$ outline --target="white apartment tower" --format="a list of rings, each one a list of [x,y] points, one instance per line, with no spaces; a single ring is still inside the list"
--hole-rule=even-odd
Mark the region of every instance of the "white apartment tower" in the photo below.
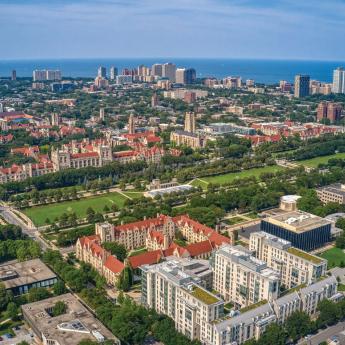
[[[326,274],[327,266],[327,261],[291,246],[291,242],[285,240],[262,231],[251,234],[249,248],[254,253],[257,258],[266,262],[269,267],[279,272],[282,285],[288,289],[304,284],[311,284]]]
[[[340,93],[344,94],[345,92],[345,72],[344,68],[340,67],[339,67],[333,71],[333,79],[332,92],[335,93]]]
[[[252,256],[251,252],[240,246],[223,245],[216,251],[214,259],[214,275],[213,288],[221,294],[225,301],[232,301],[237,307],[245,307],[264,300],[269,301],[277,299],[279,294],[280,280],[278,273],[267,266],[265,262]]]

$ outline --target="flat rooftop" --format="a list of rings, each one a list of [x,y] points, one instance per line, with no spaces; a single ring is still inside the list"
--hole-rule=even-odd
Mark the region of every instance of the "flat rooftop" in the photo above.
[[[35,259],[22,262],[15,261],[10,261],[0,265],[0,282],[4,284],[7,290],[9,289],[38,282],[56,278],[56,274],[52,271],[39,259]]]
[[[41,333],[36,336],[42,338],[42,333],[47,340],[54,340],[60,345],[66,345],[77,344],[84,339],[101,342],[101,340],[112,340],[118,344],[117,338],[98,320],[70,293],[63,295],[24,305],[22,307],[23,314],[25,319],[30,325],[34,325],[34,328]],[[67,306],[67,310],[64,314],[54,317],[50,312],[57,301],[63,301]]]
[[[258,259],[252,255],[252,253],[243,247],[239,246],[224,245],[219,248],[218,253],[219,254],[225,257],[231,261],[241,265],[243,269],[247,269],[249,271],[257,272],[262,276],[267,278],[271,280],[275,280],[279,279],[278,273],[272,269],[267,267],[267,263],[263,261]]]
[[[336,183],[331,185],[319,188],[318,190],[323,191],[327,191],[335,194],[342,195],[340,196],[345,197],[345,185],[340,183]]]
[[[288,212],[268,217],[263,220],[266,221],[286,229],[298,233],[300,233],[312,230],[321,226],[329,225],[332,223],[325,219],[305,212],[299,211],[291,211],[293,212]]]

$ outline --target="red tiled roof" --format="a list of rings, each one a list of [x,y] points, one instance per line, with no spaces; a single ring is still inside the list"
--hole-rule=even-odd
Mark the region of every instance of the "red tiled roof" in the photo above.
[[[152,251],[127,258],[132,268],[135,269],[143,265],[148,264],[154,264],[159,263],[159,262],[164,256],[161,250],[154,250],[156,251]]]
[[[108,256],[104,264],[104,266],[114,273],[116,274],[122,272],[122,271],[124,268],[125,267],[123,263],[116,258],[115,256],[111,255],[109,256]]]
[[[187,245],[185,248],[189,253],[191,257],[194,257],[205,253],[209,253],[212,252],[213,248],[212,243],[208,240],[200,242]]]
[[[99,157],[99,154],[96,152],[85,152],[81,153],[71,154],[71,158],[74,159],[82,158],[86,158]]]
[[[148,235],[149,237],[150,235],[151,239],[154,239],[155,238],[158,243],[162,244],[164,241],[164,237],[162,233],[158,231],[152,230],[151,230]]]

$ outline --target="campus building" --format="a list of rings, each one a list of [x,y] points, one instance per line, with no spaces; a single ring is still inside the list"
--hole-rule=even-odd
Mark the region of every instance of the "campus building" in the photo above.
[[[303,311],[312,316],[316,313],[318,303],[324,299],[328,299],[336,302],[344,296],[337,292],[337,281],[334,276],[327,277],[306,287],[301,287],[280,297],[269,300],[262,300],[256,303],[238,310],[234,310],[228,315],[224,316],[224,301],[212,293],[205,289],[205,280],[208,274],[208,267],[195,260],[183,260],[171,259],[170,261],[153,265],[145,265],[141,267],[142,275],[142,304],[174,319],[176,329],[191,339],[198,339],[204,345],[222,345],[235,344],[240,345],[251,339],[258,339],[271,323],[283,324],[295,311]]]
[[[89,264],[103,276],[106,280],[109,285],[115,286],[120,274],[124,268],[124,264],[108,251],[101,247],[99,237],[96,235],[92,236],[84,237],[78,239],[76,245],[76,257],[80,260]]]
[[[173,260],[152,266],[142,266],[142,303],[146,306],[154,309],[159,313],[165,314],[174,320],[176,329],[192,340],[197,339],[206,340],[210,331],[210,324],[215,320],[223,316],[224,303],[220,298],[206,290],[202,285],[203,277],[197,274],[191,275],[182,269],[178,261]]]
[[[324,203],[328,203],[332,202],[341,204],[345,204],[345,185],[343,184],[338,183],[334,184],[316,189],[316,192],[319,199]]]
[[[301,211],[294,211],[290,212],[285,212],[281,214],[270,216],[261,221],[261,230],[291,242],[292,246],[300,249],[306,251],[314,250],[323,246],[331,240],[331,222],[320,217]]]
[[[14,296],[21,295],[27,293],[31,288],[38,287],[52,287],[57,281],[57,276],[39,259],[32,259],[34,260],[22,261],[24,262],[12,261],[6,262],[0,265],[0,282],[4,285],[7,290],[11,290]]]
[[[163,237],[159,235],[158,238],[167,237],[166,242],[167,240],[170,244],[176,233],[178,230],[189,243],[195,243],[205,241],[209,241],[218,247],[224,243],[230,243],[230,239],[220,234],[211,228],[208,227],[193,220],[186,215],[171,217],[163,215],[160,215],[156,218],[152,218],[141,221],[115,226],[107,222],[96,224],[96,233],[100,238],[101,242],[117,242],[125,246],[129,250],[146,246],[146,240],[149,233],[153,234],[160,233]],[[158,236],[151,236],[150,240],[154,240],[152,239]]]
[[[279,293],[280,281],[278,272],[272,269],[263,261],[252,256],[251,252],[240,246],[223,245],[215,252],[214,259],[214,277],[213,288],[221,294],[225,301],[232,301],[237,307],[245,307],[263,300],[270,301],[278,298]]]
[[[257,258],[266,262],[269,267],[279,272],[282,285],[289,289],[302,284],[311,284],[326,274],[327,266],[327,261],[291,246],[290,242],[262,231],[253,233],[250,235],[249,248]]]
[[[88,340],[99,343],[102,343],[107,340],[112,341],[114,345],[120,345],[120,340],[115,337],[100,321],[96,319],[90,311],[75,297],[70,293],[42,300],[37,302],[26,304],[21,307],[24,319],[29,325],[35,335],[43,345],[65,345],[78,344],[83,340]],[[65,303],[67,309],[65,313],[57,316],[53,316],[52,311],[55,304],[60,301]]]
[[[201,342],[204,344],[221,345],[236,344],[240,345],[253,338],[257,340],[271,323],[284,323],[290,315],[297,311],[303,311],[312,317],[316,313],[318,303],[325,299],[336,301],[343,298],[343,294],[337,293],[337,282],[335,277],[332,276],[311,285],[285,295],[268,303],[259,303],[248,308],[243,309],[233,316],[229,316],[219,320],[215,320],[213,324],[213,338],[207,342]]]

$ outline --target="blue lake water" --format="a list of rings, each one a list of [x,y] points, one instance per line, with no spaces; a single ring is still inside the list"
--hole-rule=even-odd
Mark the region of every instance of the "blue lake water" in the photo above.
[[[33,69],[60,69],[65,77],[95,77],[97,73],[97,68],[101,65],[107,67],[107,73],[111,66],[116,66],[120,71],[124,68],[134,68],[141,64],[149,66],[155,63],[173,62],[179,67],[192,67],[196,69],[198,77],[207,77],[211,76],[221,78],[228,76],[240,76],[244,79],[253,79],[258,82],[270,84],[279,82],[279,80],[284,80],[293,81],[295,74],[308,74],[311,78],[325,82],[331,82],[333,70],[338,67],[345,65],[345,61],[302,61],[268,60],[228,59],[217,59],[165,58],[130,58],[126,59],[122,58],[106,59],[98,58],[100,59],[61,59],[39,60],[0,60],[0,77],[8,77],[13,69],[16,69],[18,77],[31,77]]]

